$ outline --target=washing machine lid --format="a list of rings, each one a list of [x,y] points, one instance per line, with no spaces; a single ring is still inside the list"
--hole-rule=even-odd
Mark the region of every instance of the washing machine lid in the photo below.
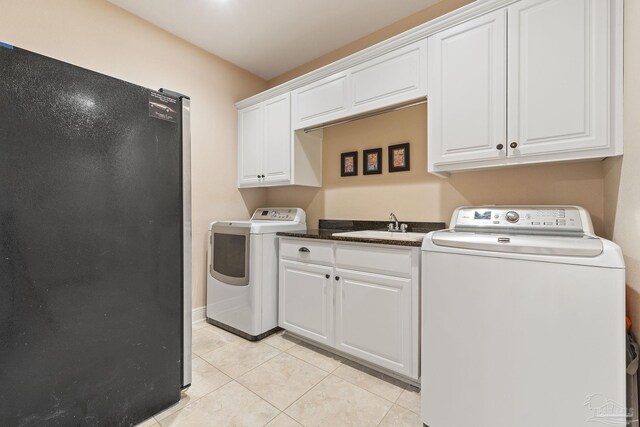
[[[594,257],[600,255],[603,251],[603,244],[601,239],[585,235],[581,236],[528,235],[524,234],[507,234],[479,232],[470,232],[451,230],[434,232],[430,237],[434,245],[439,246],[497,252],[542,255],[588,257]]]

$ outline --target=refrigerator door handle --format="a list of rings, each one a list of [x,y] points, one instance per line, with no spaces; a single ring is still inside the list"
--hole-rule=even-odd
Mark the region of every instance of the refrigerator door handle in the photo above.
[[[182,164],[183,194],[183,349],[182,378],[181,385],[183,389],[190,386],[192,377],[192,232],[191,199],[191,141],[190,118],[190,98],[181,96],[182,106]]]

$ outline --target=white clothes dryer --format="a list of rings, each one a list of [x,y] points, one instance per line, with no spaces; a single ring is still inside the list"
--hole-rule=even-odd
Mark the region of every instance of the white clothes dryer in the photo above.
[[[259,340],[277,330],[278,296],[278,247],[276,233],[282,231],[291,231],[306,230],[306,216],[304,210],[297,208],[261,208],[256,210],[249,221],[215,221],[209,225],[209,237],[207,279],[207,321],[246,339]]]

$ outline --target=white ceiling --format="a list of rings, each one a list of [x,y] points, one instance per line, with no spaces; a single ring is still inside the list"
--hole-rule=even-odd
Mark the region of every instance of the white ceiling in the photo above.
[[[332,51],[431,5],[440,0],[180,0],[108,0],[120,7],[182,38],[267,80]]]

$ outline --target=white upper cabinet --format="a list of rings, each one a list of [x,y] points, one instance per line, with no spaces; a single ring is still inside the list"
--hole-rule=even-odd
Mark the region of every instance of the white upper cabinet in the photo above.
[[[508,142],[516,146],[511,153],[514,157],[524,157],[564,152],[608,149],[612,142],[608,136],[609,116],[609,68],[608,25],[609,21],[608,2],[603,0],[524,0],[509,6],[508,45],[508,70],[509,80],[508,101],[509,109]]]
[[[429,82],[428,131],[429,171],[435,173],[519,164],[600,158],[623,153],[620,128],[621,105],[619,69],[621,63],[619,29],[619,0],[522,0],[502,9],[454,26],[430,37],[429,46]]]
[[[428,171],[442,176],[450,172],[526,164],[595,159],[623,154],[623,114],[622,92],[623,48],[623,0],[476,0],[465,6],[340,60],[238,103],[240,127],[239,186],[301,185],[321,186],[322,132],[315,130],[322,125],[385,110],[392,106],[407,106],[428,96]],[[291,107],[287,122],[285,109]]]
[[[239,156],[238,173],[239,184],[244,185],[256,185],[261,181],[262,167],[262,105],[258,104],[238,111]]]
[[[292,106],[293,112],[294,128],[297,129],[327,121],[338,119],[345,116],[349,107],[348,90],[348,78],[346,72],[341,72],[318,81],[293,91],[292,94]]]
[[[425,97],[426,96],[427,56],[426,40],[421,40],[369,60],[355,66],[299,88],[292,91],[292,113],[294,129],[301,129],[341,119],[358,114]]]
[[[358,114],[426,96],[427,70],[427,46],[424,40],[398,49],[354,67],[350,70],[351,108],[348,114]]]
[[[441,165],[490,159],[498,160],[506,156],[506,10],[500,10],[471,20],[439,33],[429,38],[429,68],[428,139],[430,164]]]
[[[263,166],[264,182],[268,183],[285,182],[290,182],[291,166],[291,142],[292,138],[290,122],[290,94],[286,94],[264,102],[263,110],[264,112],[264,120],[263,133],[264,137],[263,152]]]
[[[251,187],[291,185],[321,186],[321,176],[322,142],[316,135],[294,134],[291,128],[290,94],[286,93],[245,108],[238,111],[239,138],[238,165],[238,188]]]

